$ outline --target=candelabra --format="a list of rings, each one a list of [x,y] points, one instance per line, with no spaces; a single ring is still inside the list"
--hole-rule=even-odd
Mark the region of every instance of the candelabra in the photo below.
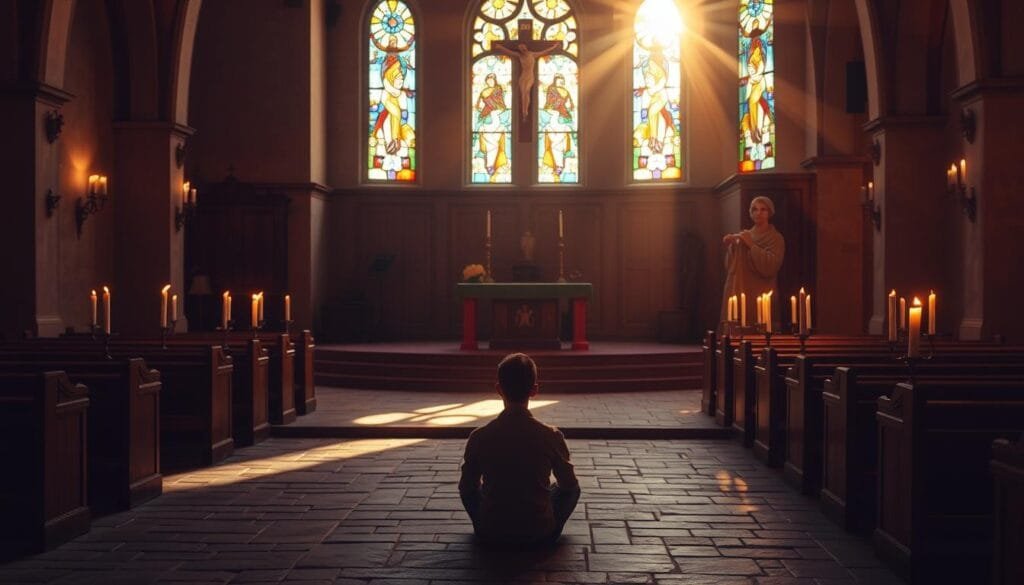
[[[257,339],[259,332],[263,329],[265,325],[265,320],[259,319],[254,323],[252,324],[251,328],[253,339]]]
[[[975,186],[968,185],[967,176],[966,159],[961,159],[959,167],[954,163],[947,171],[947,193],[951,196],[957,199],[963,212],[971,222],[976,222],[976,214],[977,200]]]
[[[88,216],[102,210],[109,199],[107,188],[107,176],[93,175],[88,178],[89,185],[86,197],[80,198],[76,201],[76,220],[78,237],[80,237],[83,225]]]
[[[881,231],[881,209],[873,199],[862,201],[862,207],[865,213],[871,220],[876,231]]]
[[[560,236],[558,241],[559,257],[559,277],[557,280],[558,283],[566,283],[567,281],[564,274],[564,254],[565,248],[564,237]]]
[[[161,326],[161,349],[167,349],[167,343],[166,345],[167,338],[173,334],[175,330],[177,319],[170,319],[167,325]]]
[[[235,322],[231,319],[227,319],[222,327],[217,328],[217,330],[221,331],[223,335],[223,340],[222,345],[226,353],[229,347],[228,340],[230,332],[233,330]]]
[[[485,273],[482,279],[482,282],[493,283],[494,281],[492,269],[492,237],[488,234],[485,238]]]
[[[103,352],[106,359],[111,360],[112,356],[110,350],[110,338],[112,337],[112,333],[108,331],[103,327],[96,323],[90,323],[90,334],[92,339],[101,341],[103,346]]]

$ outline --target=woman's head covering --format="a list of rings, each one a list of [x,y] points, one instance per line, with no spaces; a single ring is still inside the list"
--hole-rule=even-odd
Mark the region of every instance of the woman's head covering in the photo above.
[[[775,216],[775,208],[774,204],[771,199],[765,196],[757,196],[752,199],[750,205],[751,210],[755,204],[759,202],[765,205],[769,209],[771,216]]]

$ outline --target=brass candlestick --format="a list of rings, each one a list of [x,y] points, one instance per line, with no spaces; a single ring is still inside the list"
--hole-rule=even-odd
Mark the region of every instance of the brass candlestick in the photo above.
[[[557,281],[559,283],[566,283],[567,281],[564,274],[564,252],[565,248],[564,237],[560,236],[558,241],[559,255],[559,277]]]
[[[493,283],[494,279],[492,275],[492,254],[491,250],[492,246],[492,239],[490,235],[485,236],[485,254],[486,272],[482,280],[484,282]]]

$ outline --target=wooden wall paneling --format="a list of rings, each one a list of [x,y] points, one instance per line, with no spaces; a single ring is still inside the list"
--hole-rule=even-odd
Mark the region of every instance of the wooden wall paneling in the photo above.
[[[671,228],[675,218],[661,206],[649,203],[623,204],[619,208],[619,234],[620,250],[619,273],[621,325],[625,333],[633,335],[652,336],[656,333],[657,320],[659,311],[674,308],[676,292],[672,290],[673,274],[678,270],[677,253]]]
[[[435,335],[431,326],[432,306],[430,294],[433,289],[434,267],[436,257],[432,225],[433,207],[429,202],[405,206],[402,216],[402,228],[400,236],[400,251],[392,270],[396,270],[396,278],[399,289],[397,310],[392,312],[399,318],[396,328],[399,339],[424,339]]]

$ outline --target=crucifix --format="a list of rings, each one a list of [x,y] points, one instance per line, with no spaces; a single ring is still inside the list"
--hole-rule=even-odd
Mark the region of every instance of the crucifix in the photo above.
[[[518,40],[492,42],[492,46],[498,51],[515,58],[515,75],[518,81],[520,112],[520,127],[518,132],[519,142],[531,142],[533,134],[531,99],[537,76],[536,67],[537,58],[551,53],[562,45],[562,41],[558,40],[553,41],[533,40],[533,21],[529,19],[518,20]]]

